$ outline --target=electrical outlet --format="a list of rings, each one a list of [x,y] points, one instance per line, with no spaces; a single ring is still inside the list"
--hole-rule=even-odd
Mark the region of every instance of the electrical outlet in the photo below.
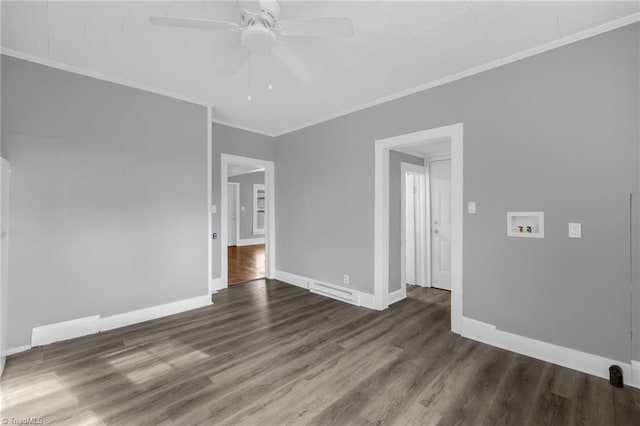
[[[241,208],[241,211],[245,211],[245,206],[241,206],[240,210]]]
[[[217,209],[216,205],[212,205],[211,209],[211,213],[214,214],[216,214],[217,213]]]
[[[477,211],[476,206],[476,202],[468,202],[468,214],[476,214]]]
[[[344,274],[343,281],[344,284],[349,284],[349,276],[348,274]]]
[[[581,223],[569,223],[569,238],[574,238],[578,239],[581,238]]]

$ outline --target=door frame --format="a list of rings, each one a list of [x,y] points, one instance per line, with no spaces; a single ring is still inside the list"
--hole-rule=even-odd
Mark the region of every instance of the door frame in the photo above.
[[[418,218],[416,221],[420,226],[415,230],[415,234],[419,237],[416,240],[416,252],[424,255],[417,255],[416,271],[420,271],[416,276],[416,284],[422,286],[430,286],[429,271],[427,240],[428,220],[427,212],[428,194],[428,177],[426,167],[405,162],[401,162],[401,254],[400,258],[401,266],[401,286],[402,294],[406,296],[406,230],[407,226],[406,221],[406,174],[410,173],[421,176],[420,186],[422,190],[418,192],[419,200],[416,204],[418,205]]]
[[[227,182],[228,185],[232,185],[236,187],[235,192],[236,190],[236,214],[237,214],[235,230],[235,235],[236,247],[240,238],[240,187],[240,183],[236,182]],[[227,189],[228,191],[228,186]],[[228,240],[227,243],[228,245]]]
[[[374,148],[374,235],[374,295],[373,308],[379,310],[387,309],[389,300],[389,150],[418,145],[444,138],[451,139],[452,181],[452,189],[451,210],[452,214],[451,273],[451,330],[461,335],[462,329],[463,307],[463,148],[463,122],[450,125],[382,139],[376,140]]]
[[[275,163],[271,161],[258,159],[231,154],[221,153],[221,206],[220,211],[221,215],[220,234],[221,286],[217,289],[228,288],[228,255],[227,251],[228,213],[227,207],[228,201],[228,194],[227,189],[229,164],[234,164],[248,166],[252,166],[265,169],[266,207],[265,228],[265,274],[266,278],[271,279],[275,278],[276,264],[275,217],[276,212],[275,203]]]

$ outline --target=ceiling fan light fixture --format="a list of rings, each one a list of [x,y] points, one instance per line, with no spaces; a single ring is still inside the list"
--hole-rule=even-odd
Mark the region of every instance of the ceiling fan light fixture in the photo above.
[[[242,44],[252,51],[265,51],[269,49],[273,40],[275,40],[275,36],[272,31],[268,28],[258,24],[247,27],[242,30],[241,37]]]

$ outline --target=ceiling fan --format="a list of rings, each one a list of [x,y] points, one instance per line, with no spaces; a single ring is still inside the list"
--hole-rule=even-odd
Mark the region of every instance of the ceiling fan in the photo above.
[[[278,58],[291,72],[300,81],[307,82],[309,78],[305,65],[296,54],[286,43],[287,37],[353,37],[354,29],[351,19],[343,17],[305,18],[295,19],[279,19],[280,11],[280,3],[276,0],[259,0],[259,11],[251,11],[243,8],[240,15],[240,23],[206,19],[165,16],[150,16],[150,22],[155,25],[194,28],[231,32],[237,32],[239,36],[239,44],[232,56],[226,59],[232,62],[236,71],[253,53],[268,52]]]

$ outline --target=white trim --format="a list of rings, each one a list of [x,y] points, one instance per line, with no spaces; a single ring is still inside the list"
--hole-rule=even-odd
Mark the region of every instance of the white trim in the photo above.
[[[381,104],[433,88],[530,57],[598,35],[640,21],[640,12],[639,12],[611,21],[526,50],[482,65],[398,92],[333,113],[320,118],[308,121],[281,131],[271,132],[220,119],[211,120],[215,123],[272,137],[277,137]],[[200,99],[192,98],[115,77],[110,77],[100,73],[86,69],[65,64],[38,56],[2,47],[1,53],[5,55],[86,76],[138,89],[184,101],[206,106],[211,104]]]
[[[275,278],[280,281],[300,287],[309,290],[309,281],[311,280],[305,277],[284,271],[276,270]]]
[[[59,341],[80,337],[155,319],[206,306],[211,305],[211,295],[205,295],[141,309],[104,317],[97,315],[32,328],[31,348]]]
[[[266,227],[265,240],[265,271],[266,278],[273,279],[276,270],[275,217],[276,212],[275,203],[275,163],[271,161],[229,154],[221,153],[221,166],[220,170],[221,182],[220,215],[221,213],[220,230],[220,243],[221,279],[223,284],[222,288],[228,287],[228,266],[227,239],[228,217],[227,211],[228,195],[227,191],[228,173],[228,168],[229,164],[234,164],[264,167],[265,171],[266,205],[266,217],[265,223]]]
[[[4,55],[57,69],[92,78],[128,87],[137,89],[178,100],[203,106],[210,107],[210,103],[200,99],[182,95],[177,93],[154,87],[149,86],[118,77],[111,76],[84,68],[66,64],[46,58],[31,54],[18,51],[4,47],[2,47],[0,52]]]
[[[255,169],[244,172],[236,173],[232,173],[228,175],[228,178],[246,175],[249,174],[260,172],[262,172],[265,170],[261,167],[259,168],[255,168]]]
[[[259,134],[270,137],[276,137],[281,134],[276,134],[256,129],[249,126],[239,124],[218,119],[213,119],[212,121],[213,123],[246,131]]]
[[[94,334],[99,332],[99,315],[92,316],[56,323],[32,328],[31,347],[39,346],[58,341],[70,339],[87,335]]]
[[[221,290],[227,287],[226,286],[222,279],[223,278],[218,277],[210,280],[210,293],[216,293],[220,290]]]
[[[640,388],[640,361],[636,361],[632,360],[631,363],[631,375],[628,381],[630,386],[637,387],[635,388]]]
[[[419,145],[434,139],[451,138],[452,173],[451,180],[452,187],[451,210],[452,235],[451,240],[451,288],[452,292],[451,305],[451,330],[456,333],[462,332],[463,292],[463,130],[463,123],[451,125],[383,139],[375,141],[374,174],[375,189],[374,196],[374,303],[375,309],[382,310],[388,308],[389,278],[388,274],[389,262],[389,150],[394,148]]]
[[[451,155],[450,153],[447,153],[443,154],[439,154],[428,156],[425,157],[425,162],[429,162],[430,163],[436,161],[440,161],[451,160]]]
[[[200,296],[160,305],[150,307],[105,317],[101,317],[99,323],[99,331],[106,331],[159,318],[207,306],[212,304],[211,297],[208,293],[207,295]]]
[[[211,122],[213,115],[213,107],[208,105],[207,110],[207,173],[207,215],[208,231],[207,236],[208,258],[208,291],[210,294],[216,291],[212,286],[213,274],[213,237],[212,239],[213,227],[212,194],[212,181],[213,177],[212,166],[213,131]]]
[[[402,300],[406,298],[406,286],[404,286],[404,287],[400,289],[393,292],[389,293],[388,300],[389,305],[393,304]]]
[[[227,181],[227,185],[231,185],[235,186],[236,190],[236,214],[237,214],[235,230],[235,245],[238,246],[240,239],[240,183],[236,182],[231,182]]]
[[[261,244],[265,244],[265,239],[264,237],[260,237],[258,238],[238,239],[237,244],[237,246],[247,246]]]
[[[373,309],[373,295],[342,286],[323,282],[312,278],[302,276],[284,271],[276,270],[275,274],[275,278],[280,281],[289,284],[308,290],[313,293],[332,298],[339,301],[352,304],[370,309]],[[336,297],[330,292],[323,292],[318,290],[317,285],[318,284],[343,292],[352,294],[351,301],[346,297]]]
[[[30,345],[23,345],[25,346],[13,347],[15,348],[10,348],[5,352],[6,356],[7,356],[23,352],[28,350],[32,348],[31,347]]]
[[[426,225],[425,229],[426,237],[426,279],[427,277],[426,287],[432,287],[432,238],[431,215],[431,164],[429,160],[425,158],[424,167],[426,171],[425,186],[425,193]]]
[[[625,385],[636,387],[640,387],[640,381],[638,375],[640,371],[640,363],[634,361],[627,363],[568,348],[499,330],[493,325],[469,318],[464,317],[462,335],[468,338],[494,346],[568,368],[596,376],[609,379],[608,367],[614,364],[619,365],[623,370]]]
[[[401,224],[401,248],[400,252],[401,288],[406,293],[406,190],[406,174],[409,173],[416,175],[422,176],[422,180],[421,184],[423,192],[420,204],[421,214],[423,225],[422,229],[416,229],[416,233],[422,234],[420,241],[416,240],[416,251],[420,245],[420,251],[428,254],[426,233],[429,232],[427,224],[427,205],[428,200],[425,192],[428,182],[427,173],[427,169],[423,166],[416,165],[412,163],[401,161],[401,186],[400,190],[401,198],[401,212],[400,216]],[[428,272],[429,268],[428,255],[423,257],[418,255],[417,258],[422,258],[426,261],[420,265],[422,270],[421,274],[416,274],[416,284],[423,286],[429,286],[430,280]],[[419,269],[416,263],[416,269]],[[419,284],[420,283],[425,283],[425,285]]]
[[[580,32],[526,50],[515,54],[450,75],[446,76],[434,81],[426,83],[367,102],[325,116],[321,118],[311,120],[276,133],[275,136],[280,136],[325,122],[346,115],[382,104],[458,80],[496,68],[567,45],[640,21],[640,12],[638,12]]]

